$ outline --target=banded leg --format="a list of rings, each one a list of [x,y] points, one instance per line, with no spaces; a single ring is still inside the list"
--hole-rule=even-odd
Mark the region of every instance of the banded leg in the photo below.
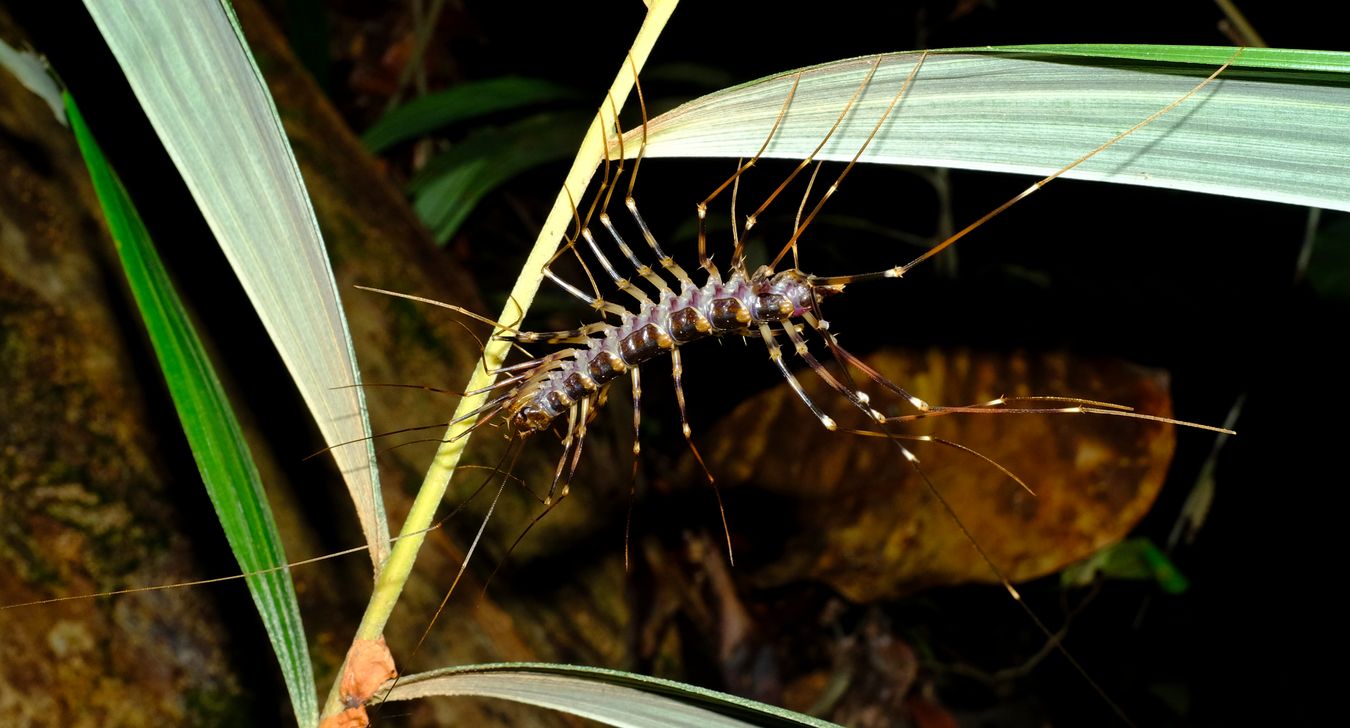
[[[808,156],[800,161],[798,165],[763,202],[757,210],[746,218],[745,230],[747,234],[756,223],[758,218],[800,173],[814,161],[816,157],[837,131],[871,81],[883,58],[878,56],[830,129]],[[782,256],[781,255],[770,264],[770,269],[777,265]],[[795,243],[798,236],[794,235],[790,243]]]
[[[819,420],[827,430],[834,431],[838,428],[835,420],[823,412],[809,397],[797,379],[787,367],[782,357],[781,348],[776,341],[774,331],[767,323],[760,323],[759,328],[760,335],[769,351],[770,360],[779,368],[780,372],[793,390]]]
[[[692,432],[688,422],[685,398],[682,386],[682,375],[683,371],[681,355],[678,347],[674,347],[670,351],[672,363],[672,375],[681,421],[683,435],[692,453],[704,472],[716,498],[724,530],[724,534],[728,550],[729,562],[734,566],[734,553],[724,506],[715,478],[709,469],[692,439]]]
[[[635,89],[638,97],[642,121],[642,130],[640,146],[629,181],[625,199],[625,206],[639,227],[644,239],[656,255],[662,268],[669,273],[679,282],[689,288],[694,288],[695,284],[684,269],[676,263],[672,257],[665,254],[638,210],[634,194],[635,185],[641,163],[645,157],[648,135],[648,119],[644,96],[640,83],[635,83]],[[634,68],[634,78],[638,75]]]
[[[547,508],[553,501],[553,495],[563,477],[569,453],[572,449],[577,429],[577,421],[579,406],[574,404],[569,410],[567,429],[563,441],[563,452],[559,459],[555,470],[555,474],[543,502]]]
[[[846,386],[832,375],[828,370],[809,350],[805,340],[791,323],[786,323],[783,327],[786,334],[794,346],[796,354],[803,359],[814,372],[832,388],[844,395],[854,406],[878,423],[886,421],[885,416],[870,406],[870,398],[864,391]]]
[[[633,465],[630,477],[630,486],[625,527],[624,548],[624,563],[626,572],[630,571],[630,540],[633,510],[635,501],[640,452],[640,432],[641,412],[640,408],[641,394],[640,367],[633,367],[631,371],[633,410],[634,437],[632,449],[633,457]]]
[[[568,330],[541,332],[521,332],[500,338],[512,339],[518,342],[527,343],[542,342],[550,344],[579,343],[586,343],[590,335],[609,328],[609,324],[602,322],[596,322],[591,324],[574,329]]]
[[[586,436],[586,430],[592,415],[591,402],[589,398],[579,400],[579,416],[577,424],[576,441],[574,446],[566,480],[563,484],[559,499],[566,497],[570,492],[570,483],[576,472]]]
[[[748,170],[755,165],[769,145],[786,115],[798,88],[801,78],[800,73],[794,77],[791,87],[782,107],[774,121],[764,142],[749,161],[739,165],[735,172],[712,192],[708,197],[697,205],[698,235],[698,249],[700,264],[710,276],[720,277],[719,272],[706,251],[706,219],[708,205],[730,185],[734,183]],[[751,225],[747,224],[747,231]]]
[[[573,202],[572,207],[575,225],[573,233],[545,264],[541,273],[570,295],[584,302],[593,309],[621,317],[628,312],[621,306],[605,301],[594,278],[576,246],[577,239],[584,236],[591,239],[588,227],[589,221],[594,213],[602,195],[610,186],[610,160],[606,154],[605,167],[600,189],[593,199],[584,219]],[[591,286],[594,295],[588,294],[564,280],[552,270],[552,266],[561,256],[570,251],[581,266]],[[602,141],[602,148],[607,148],[605,130],[601,127]],[[601,256],[602,261],[608,269],[608,262]],[[594,249],[593,238],[591,244]]]
[[[648,305],[652,303],[650,299],[641,289],[636,287],[626,278],[621,277],[608,258],[601,250],[589,228],[583,228],[582,234],[593,254],[597,259],[617,289],[630,295],[643,305]],[[602,218],[607,221],[609,217],[602,212]]]
[[[931,409],[931,405],[925,401],[912,395],[878,372],[855,355],[842,348],[837,339],[829,329],[828,322],[816,316],[810,312],[806,312],[803,317],[822,337],[833,355],[846,365],[851,365],[863,372],[867,377],[879,385],[903,398],[922,412],[927,412]]]
[[[648,265],[639,259],[616,228],[607,212],[601,212],[600,220],[620,249],[623,254],[635,268],[636,272],[651,284],[662,294],[673,294],[666,281]]]
[[[832,184],[826,190],[803,222],[797,225],[793,234],[780,252],[770,264],[770,268],[776,267],[789,250],[795,250],[796,242],[857,163],[876,136],[885,122],[907,92],[927,56],[926,51],[915,63],[901,87],[876,123],[866,139]],[[879,56],[850,103],[850,107],[870,82],[881,62],[881,57]],[[825,139],[833,134],[843,120],[842,115]],[[812,154],[812,158],[825,145],[823,141]],[[773,200],[772,195],[761,208],[766,207]],[[774,194],[776,196],[790,178]],[[800,165],[793,175],[801,171]],[[810,157],[801,164],[809,162]],[[849,112],[846,106],[844,113]]]

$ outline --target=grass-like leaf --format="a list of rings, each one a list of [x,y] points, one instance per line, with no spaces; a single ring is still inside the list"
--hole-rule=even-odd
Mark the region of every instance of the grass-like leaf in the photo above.
[[[1181,98],[1226,61],[1234,62],[1216,80],[1166,114],[1064,175],[1068,177],[1161,187],[1346,210],[1350,204],[1350,54],[1306,51],[1216,48],[1181,46],[1045,46],[928,53],[907,91],[862,156],[862,161],[947,167],[1048,175]],[[651,121],[647,156],[749,157],[762,146],[798,74],[801,80],[785,118],[765,153],[769,157],[804,159],[824,137],[872,66],[874,57],[835,62],[779,75],[702,97]],[[887,54],[862,95],[817,158],[850,160],[905,83],[920,53]],[[627,149],[637,150],[641,129],[629,131]]]
[[[673,681],[613,670],[565,665],[530,663],[504,663],[440,670],[401,678],[386,700],[404,700],[435,696],[468,696],[491,697],[550,708],[610,724],[635,728],[663,728],[667,727],[708,728],[758,726],[827,727],[835,724],[752,700]]]
[[[493,113],[575,97],[575,91],[545,80],[519,77],[504,77],[465,84],[417,98],[387,113],[362,135],[362,142],[374,153],[400,142],[452,124],[477,118]]]
[[[122,265],[164,375],[179,418],[215,511],[241,569],[248,575],[247,584],[280,663],[298,721],[303,726],[313,725],[317,715],[317,700],[311,664],[293,584],[287,570],[270,570],[288,563],[257,470],[222,387],[132,203],[85,124],[71,97],[65,96],[65,108],[114,239]]]
[[[135,2],[87,0],[86,4],[144,110],[187,185],[304,398],[347,483],[374,563],[378,568],[388,551],[388,532],[370,438],[370,428],[350,335],[312,207],[271,98],[228,6],[220,0],[146,0]],[[357,440],[365,444],[335,446]]]

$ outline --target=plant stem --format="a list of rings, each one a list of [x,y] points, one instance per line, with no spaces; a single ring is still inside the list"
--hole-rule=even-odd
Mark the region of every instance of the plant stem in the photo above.
[[[524,318],[542,280],[542,269],[554,253],[572,216],[573,204],[585,191],[601,161],[616,111],[622,108],[656,40],[679,0],[650,0],[648,13],[630,49],[631,64],[626,58],[583,141],[567,177],[514,286],[505,308],[498,321]],[[408,578],[414,562],[460,458],[471,437],[467,433],[478,419],[472,416],[448,428],[389,557],[379,575],[355,639],[373,640],[380,637]],[[496,378],[489,372],[498,368],[509,351],[509,341],[490,338],[484,348],[482,366],[476,367],[464,391],[483,391],[480,395],[462,398],[451,421],[474,411],[487,400],[486,390]],[[342,709],[338,688],[340,678],[331,691],[322,714],[326,717]]]

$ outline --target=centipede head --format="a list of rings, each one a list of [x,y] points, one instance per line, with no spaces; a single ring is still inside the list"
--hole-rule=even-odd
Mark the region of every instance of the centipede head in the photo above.
[[[510,424],[510,431],[513,437],[522,438],[546,428],[554,419],[542,406],[530,400],[510,414],[509,420]]]

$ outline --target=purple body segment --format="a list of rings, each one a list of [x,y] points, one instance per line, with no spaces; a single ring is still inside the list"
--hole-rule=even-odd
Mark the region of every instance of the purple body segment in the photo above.
[[[546,364],[514,389],[506,411],[513,431],[523,434],[544,430],[581,400],[597,396],[603,387],[631,370],[686,343],[711,336],[737,335],[759,337],[759,324],[786,321],[800,316],[813,308],[813,288],[809,278],[795,269],[773,274],[761,270],[748,279],[735,272],[725,281],[712,274],[702,287],[685,286],[678,294],[670,293],[655,301],[642,304],[636,312],[625,314],[620,322],[590,336],[588,345],[571,349],[564,355]]]

